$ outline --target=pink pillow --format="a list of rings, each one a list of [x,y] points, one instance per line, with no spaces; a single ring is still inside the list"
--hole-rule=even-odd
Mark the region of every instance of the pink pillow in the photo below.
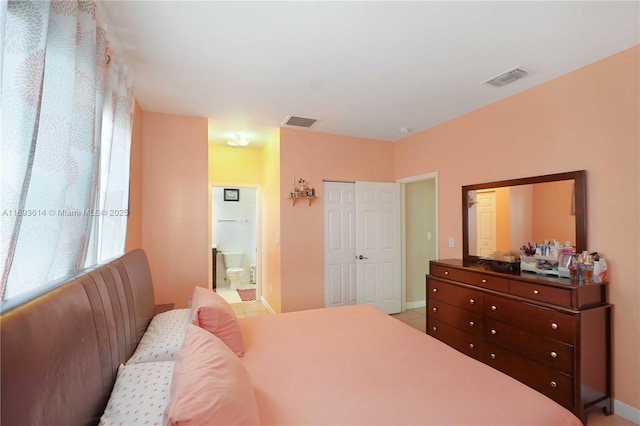
[[[200,287],[196,286],[192,298],[191,318],[193,323],[215,335],[225,343],[241,358],[244,354],[244,348],[243,339],[237,319],[233,311],[227,302],[223,298],[213,291]]]
[[[259,419],[257,406],[250,378],[243,364],[220,339],[200,328],[189,324],[183,346],[176,359],[171,386],[171,397],[164,413],[164,425],[259,425]]]

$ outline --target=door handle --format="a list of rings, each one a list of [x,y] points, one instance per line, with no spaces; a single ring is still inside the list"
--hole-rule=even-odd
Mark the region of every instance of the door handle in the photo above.
[[[361,260],[368,259],[368,257],[364,257],[363,255],[359,255],[358,258],[359,259]]]

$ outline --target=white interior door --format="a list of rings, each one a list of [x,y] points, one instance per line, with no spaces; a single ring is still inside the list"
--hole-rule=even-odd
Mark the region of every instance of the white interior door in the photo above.
[[[356,258],[355,235],[355,183],[325,182],[323,186],[324,234],[324,306],[329,307],[356,304]]]
[[[490,258],[496,250],[496,199],[495,192],[479,192],[476,194],[477,208],[477,238],[478,256],[483,257]]]
[[[356,272],[357,304],[369,304],[388,314],[401,312],[401,247],[400,184],[394,183],[355,182],[356,194]]]

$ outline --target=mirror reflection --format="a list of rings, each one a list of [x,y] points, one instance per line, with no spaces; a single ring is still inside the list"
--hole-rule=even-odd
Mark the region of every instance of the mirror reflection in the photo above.
[[[468,255],[489,258],[497,251],[518,254],[521,246],[533,241],[541,243],[545,240],[555,239],[563,245],[568,241],[571,246],[576,246],[575,181],[572,179],[559,181],[471,190],[467,191],[468,217]]]

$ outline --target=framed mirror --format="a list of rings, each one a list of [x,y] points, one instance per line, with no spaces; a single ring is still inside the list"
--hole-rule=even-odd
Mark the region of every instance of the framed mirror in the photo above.
[[[500,252],[518,257],[522,246],[532,242],[542,243],[546,240],[554,239],[564,245],[568,241],[578,253],[587,249],[586,216],[586,174],[583,170],[571,172],[462,186],[463,239],[463,260],[474,261],[491,258],[494,252]]]

